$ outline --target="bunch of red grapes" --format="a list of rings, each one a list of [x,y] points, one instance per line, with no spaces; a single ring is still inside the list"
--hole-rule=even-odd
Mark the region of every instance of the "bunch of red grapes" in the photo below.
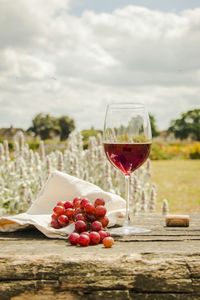
[[[69,235],[68,239],[71,245],[78,245],[84,247],[91,245],[96,245],[102,242],[106,248],[112,247],[114,241],[110,234],[106,229],[109,222],[109,220],[106,214],[107,211],[105,206],[105,202],[103,198],[98,198],[92,203],[86,198],[77,197],[70,201],[60,201],[53,209],[53,213],[51,217],[51,227],[58,229],[66,226],[71,223],[75,223],[75,231]]]

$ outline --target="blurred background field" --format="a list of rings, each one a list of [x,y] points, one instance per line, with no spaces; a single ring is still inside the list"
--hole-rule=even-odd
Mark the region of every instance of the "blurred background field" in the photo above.
[[[185,213],[200,212],[200,160],[168,160],[162,161],[152,161],[152,179],[156,184],[158,188],[157,191],[157,210],[162,206],[162,200],[167,198],[171,212],[180,213]]]
[[[56,169],[63,171],[96,184],[105,190],[125,196],[123,176],[107,162],[103,149],[102,130],[93,128],[80,131],[76,130],[75,121],[68,116],[55,117],[48,114],[40,113],[34,117],[30,128],[26,130],[12,127],[0,129],[0,214],[23,212],[34,200],[50,173]],[[199,108],[182,114],[179,119],[171,121],[170,127],[164,131],[159,131],[154,116],[150,115],[153,138],[152,148],[150,156],[151,162],[138,170],[132,175],[131,192],[134,213],[158,211],[160,214],[163,210],[163,205],[165,198],[168,203],[170,213],[185,213],[200,212],[200,112]]]
[[[180,141],[176,140],[172,142],[167,142],[164,140],[160,140],[159,142],[155,140],[152,145],[152,147],[150,157],[153,160],[165,160],[192,159],[190,160],[200,159],[200,142],[190,141]]]

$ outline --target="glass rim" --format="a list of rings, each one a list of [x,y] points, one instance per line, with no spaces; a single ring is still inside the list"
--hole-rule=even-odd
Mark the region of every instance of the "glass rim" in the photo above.
[[[137,102],[111,102],[113,103],[109,103],[107,106],[107,110],[109,108],[118,109],[116,108],[125,109],[145,109],[145,105],[143,103]]]

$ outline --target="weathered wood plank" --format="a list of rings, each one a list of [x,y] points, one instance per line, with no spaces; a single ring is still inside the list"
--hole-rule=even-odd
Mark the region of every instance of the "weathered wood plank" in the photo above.
[[[191,226],[188,230],[167,230],[161,226],[162,219],[156,217],[145,219],[144,223],[154,229],[150,234],[137,236],[129,238],[118,238],[113,249],[105,249],[101,245],[84,248],[70,246],[63,240],[53,240],[45,238],[39,232],[20,232],[9,234],[0,234],[0,299],[4,300],[11,299],[20,300],[33,299],[73,299],[142,299],[200,299],[200,229],[199,218],[195,219],[195,226]],[[159,234],[155,227],[161,230]]]

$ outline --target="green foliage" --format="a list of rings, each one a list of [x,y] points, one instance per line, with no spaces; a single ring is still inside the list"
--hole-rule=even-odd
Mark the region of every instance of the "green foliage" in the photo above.
[[[13,141],[8,141],[8,146],[10,151],[12,151],[14,149],[14,145]],[[4,138],[0,136],[0,143],[3,144]]]
[[[149,114],[151,126],[152,134],[153,137],[155,137],[159,135],[159,132],[157,126],[155,117],[151,114]]]
[[[57,136],[59,136],[61,140],[66,140],[71,132],[75,129],[75,125],[74,120],[70,118],[67,116],[62,116],[59,118],[57,118],[48,114],[43,114],[41,113],[36,115],[32,121],[32,127],[29,128],[28,131],[33,131],[36,136],[40,136],[43,140],[51,139]]]
[[[196,152],[190,153],[189,157],[191,158],[189,159],[194,159],[192,160],[197,159],[199,160],[200,158],[200,153],[198,151],[194,151]]]
[[[28,141],[29,148],[32,150],[38,150],[39,148],[39,142],[34,140],[33,140],[29,142]]]
[[[45,140],[49,138],[53,138],[55,136],[59,134],[59,129],[58,125],[57,120],[56,118],[49,115],[50,114],[45,114],[39,113],[41,114],[37,114],[32,121],[32,127],[28,130],[34,132],[36,136],[38,136],[42,137],[40,138]]]
[[[190,147],[189,156],[190,159],[200,159],[200,142],[196,142],[192,144],[194,145]]]
[[[193,109],[195,110],[191,110],[182,114],[180,118],[175,120],[171,121],[171,125],[168,130],[170,132],[174,133],[174,134],[176,138],[185,139],[189,137],[190,138],[193,140],[195,140],[200,141],[200,109]]]
[[[60,140],[62,141],[67,139],[69,135],[75,128],[75,124],[74,120],[70,118],[67,116],[60,116],[62,117],[58,118],[58,122],[60,129]]]
[[[129,142],[138,143],[149,143],[149,141],[145,135],[144,134],[138,135],[129,136],[128,134],[124,134],[122,135],[118,135],[117,140],[118,138],[118,142],[123,143],[131,143]]]
[[[163,148],[162,144],[154,143],[153,142],[151,149],[150,155],[150,159],[155,160],[166,160],[171,158],[170,156]]]
[[[12,152],[14,148],[14,144],[13,141],[9,141],[8,144],[10,152],[11,150]]]
[[[189,143],[188,142],[170,143],[153,143],[152,145],[150,157],[153,160],[180,159],[200,159],[200,142],[199,142],[194,141]]]
[[[89,137],[94,136],[96,137],[98,134],[98,133],[102,133],[102,131],[101,130],[97,130],[93,128],[87,130],[83,130],[82,129],[81,134],[83,138],[83,145],[85,150],[88,146]]]

